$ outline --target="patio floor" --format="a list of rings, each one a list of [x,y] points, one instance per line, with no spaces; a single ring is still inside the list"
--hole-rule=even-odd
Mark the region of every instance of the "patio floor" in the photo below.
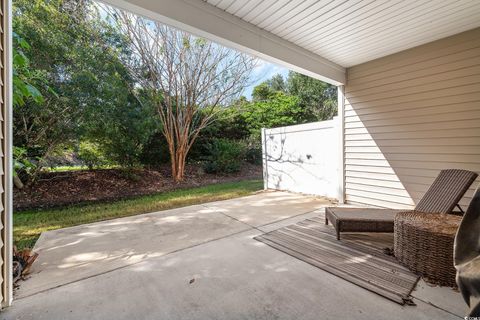
[[[113,220],[47,232],[41,235],[36,247],[40,254],[31,279],[22,283],[12,306],[0,314],[0,319],[339,319],[347,318],[366,319],[385,317],[392,319],[462,319],[466,309],[459,293],[448,288],[430,287],[421,281],[412,295],[417,306],[401,306],[377,295],[254,240],[254,236],[310,217],[323,215],[323,207],[330,205],[329,200],[281,192],[267,192],[247,197]]]

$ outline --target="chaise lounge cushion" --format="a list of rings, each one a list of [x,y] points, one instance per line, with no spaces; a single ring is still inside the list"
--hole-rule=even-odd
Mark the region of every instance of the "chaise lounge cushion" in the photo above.
[[[325,213],[326,225],[330,221],[334,227],[337,233],[337,239],[340,239],[340,232],[393,232],[395,215],[403,210],[370,208],[349,208],[327,207]]]

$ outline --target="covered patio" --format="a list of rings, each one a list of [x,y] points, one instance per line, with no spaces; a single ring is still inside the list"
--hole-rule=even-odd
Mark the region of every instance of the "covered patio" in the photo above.
[[[327,199],[281,192],[262,192],[253,196],[91,224],[44,233],[35,248],[41,253],[32,277],[21,285],[13,306],[2,313],[0,319],[261,319],[319,319],[333,319],[344,318],[371,319],[372,315],[387,314],[393,319],[457,319],[465,314],[465,306],[459,293],[445,287],[432,287],[420,281],[412,295],[416,306],[402,306],[257,241],[252,238],[305,219],[315,217],[323,218],[325,206],[332,205]],[[364,238],[373,241],[379,238],[378,234],[365,234]],[[380,235],[384,237],[393,241],[393,235]],[[345,240],[356,236],[345,234]]]
[[[187,31],[338,86],[338,180],[336,193],[340,205],[362,205],[403,209],[412,209],[442,169],[456,168],[480,173],[480,2],[474,0],[438,1],[334,1],[152,0],[103,0],[109,4]],[[37,245],[41,252],[37,273],[23,285],[12,307],[0,313],[1,319],[133,319],[327,319],[388,317],[394,319],[457,319],[465,316],[466,306],[458,293],[448,288],[431,287],[420,281],[412,295],[417,307],[401,306],[252,239],[261,234],[315,216],[323,218],[324,210],[331,203],[324,199],[269,191],[251,197],[76,227],[43,234]],[[12,273],[12,183],[11,0],[1,0],[1,45],[0,63],[2,70],[1,129],[2,157],[1,258],[1,307],[9,307],[13,302]],[[466,208],[478,183],[478,178],[459,204]]]

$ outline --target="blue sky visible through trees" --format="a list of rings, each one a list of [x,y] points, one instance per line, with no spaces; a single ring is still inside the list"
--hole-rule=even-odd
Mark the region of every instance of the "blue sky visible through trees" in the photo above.
[[[249,86],[245,89],[243,94],[247,99],[251,100],[251,95],[253,91],[254,87],[267,80],[272,78],[275,74],[281,74],[285,80],[288,75],[289,70],[285,68],[278,65],[267,62],[259,59],[258,63],[252,73],[250,77],[250,82]]]

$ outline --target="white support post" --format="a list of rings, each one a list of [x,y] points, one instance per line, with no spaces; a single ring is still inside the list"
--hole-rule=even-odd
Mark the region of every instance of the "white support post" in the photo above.
[[[338,123],[339,147],[339,156],[338,184],[339,188],[338,193],[338,199],[341,204],[345,203],[345,163],[344,159],[345,147],[345,137],[344,132],[345,116],[345,112],[344,108],[345,104],[345,86],[341,85],[337,87],[337,94],[338,118]]]
[[[264,190],[268,190],[268,169],[267,150],[266,129],[262,127],[261,131],[262,151],[262,156],[263,174]]]
[[[3,27],[4,55],[2,58],[4,65],[4,81],[3,88],[4,95],[3,126],[2,130],[4,134],[3,145],[4,155],[4,174],[3,178],[4,190],[3,196],[4,212],[4,218],[3,222],[4,226],[3,235],[4,235],[3,252],[4,261],[3,262],[3,294],[2,308],[10,306],[13,299],[13,276],[12,272],[13,244],[13,238],[12,234],[13,226],[12,189],[13,191],[12,178],[13,169],[12,162],[12,148],[13,144],[12,139],[12,117],[13,115],[12,102],[13,91],[12,84],[12,0],[1,0],[3,3]]]

